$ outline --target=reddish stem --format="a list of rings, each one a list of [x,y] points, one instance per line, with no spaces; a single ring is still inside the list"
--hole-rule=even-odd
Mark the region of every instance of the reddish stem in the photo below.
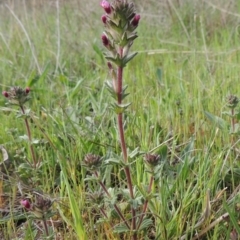
[[[49,235],[49,233],[47,223],[45,219],[43,219],[43,223],[45,230],[47,238]]]
[[[120,139],[121,147],[123,155],[124,162],[127,164],[128,162],[128,157],[125,139],[123,123],[123,114],[121,113],[119,113],[117,117],[118,126]],[[123,79],[123,68],[121,65],[119,68],[118,66],[117,77],[117,100],[119,105],[123,104],[122,103],[122,99]],[[131,199],[133,200],[134,198],[133,188],[130,170],[129,166],[125,166],[124,169],[127,180],[128,187],[130,194]],[[135,231],[136,229],[136,212],[133,206],[131,207],[132,217],[132,230]],[[119,54],[121,58],[123,55],[123,48],[119,48]],[[133,235],[133,239],[136,240],[137,240],[137,233],[134,233]]]
[[[127,221],[122,214],[121,211],[115,203],[114,205],[113,205],[115,209],[119,216],[123,221],[128,228],[128,229],[132,229],[131,228],[128,223]],[[111,197],[111,196],[103,182],[100,180],[99,179],[99,183],[105,193],[106,193],[109,198]],[[97,178],[99,178],[98,172],[96,170],[94,173]]]
[[[29,141],[31,156],[32,154],[32,159],[34,164],[34,168],[36,168],[37,164],[37,161],[34,149],[32,144],[32,140],[31,133],[28,121],[29,120],[25,117],[24,119],[26,128],[27,129],[27,133]],[[20,104],[20,108],[22,112],[22,114],[25,114],[25,111],[23,106],[21,105]]]

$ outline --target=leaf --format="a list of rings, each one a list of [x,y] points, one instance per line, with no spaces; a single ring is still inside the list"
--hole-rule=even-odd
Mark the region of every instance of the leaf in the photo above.
[[[122,66],[123,68],[123,60],[121,59],[119,54],[118,53],[115,57],[108,55],[105,54],[105,58],[109,61],[117,65],[118,66]]]
[[[151,225],[153,224],[152,220],[150,219],[144,219],[139,228],[139,231],[146,229]]]
[[[159,68],[158,67],[156,73],[158,81],[161,83],[162,81],[162,70]]]
[[[29,78],[31,79],[28,79],[27,84],[28,87],[31,87],[38,82],[40,82],[44,79],[45,79],[46,76],[48,72],[49,66],[49,64],[47,64],[42,74],[40,75],[34,73],[34,71],[31,75],[33,76]]]
[[[129,158],[133,158],[139,154],[139,147],[135,148],[130,154],[129,152]]]
[[[120,159],[113,158],[109,158],[111,159],[106,159],[104,162],[105,165],[121,165],[122,161],[118,160]]]
[[[94,51],[96,52],[99,57],[100,55],[100,57],[103,62],[104,59],[103,54],[101,50],[95,42],[92,46]]]
[[[127,55],[122,59],[122,67],[125,67],[128,62],[134,58],[137,54],[137,52],[134,52],[134,53]]]
[[[131,103],[121,104],[113,103],[115,104],[111,104],[113,109],[116,114],[120,114],[124,112],[127,107],[131,105]]]
[[[181,153],[181,159],[187,159],[192,153],[194,149],[194,143],[195,139],[196,138],[192,137],[188,144],[186,146]]]
[[[212,114],[207,111],[204,111],[205,116],[217,127],[222,130],[224,130],[229,129],[229,125],[226,121],[219,117]]]
[[[167,153],[168,149],[167,145],[162,145],[158,150],[156,153],[160,155],[161,159],[161,162],[164,162],[167,158]]]
[[[122,225],[118,225],[114,227],[114,232],[119,233],[124,233],[129,232],[129,231],[128,227],[124,224],[120,224]]]
[[[223,205],[226,210],[228,213],[231,221],[235,229],[237,230],[238,234],[240,234],[240,228],[238,223],[238,219],[236,215],[235,211],[232,210],[232,206],[231,209],[226,203],[225,201],[223,204]],[[234,214],[235,212],[235,216]]]

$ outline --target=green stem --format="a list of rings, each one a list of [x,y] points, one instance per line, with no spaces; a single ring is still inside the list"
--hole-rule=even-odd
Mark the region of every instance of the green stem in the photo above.
[[[33,164],[34,162],[34,167],[35,169],[37,165],[37,161],[34,149],[32,144],[32,140],[31,133],[28,121],[28,120],[25,116],[24,120],[26,128],[29,141],[30,151],[32,156]],[[22,112],[22,114],[25,114],[25,111],[23,106],[21,105],[20,104],[20,108]]]
[[[144,204],[142,213],[140,219],[138,223],[137,229],[139,229],[142,223],[144,217],[146,213],[148,205],[148,201],[149,203],[148,199],[146,199]],[[152,175],[151,177],[148,189],[148,195],[151,191],[154,180],[154,178]]]

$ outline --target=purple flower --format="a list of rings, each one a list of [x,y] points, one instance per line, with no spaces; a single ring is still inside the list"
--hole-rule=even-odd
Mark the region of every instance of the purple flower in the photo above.
[[[30,204],[29,200],[25,199],[23,200],[20,201],[20,202],[23,207],[27,209],[30,209],[31,208],[31,204]]]
[[[9,97],[9,95],[7,91],[3,91],[2,94],[4,96],[7,98]]]
[[[106,35],[104,33],[101,38],[102,38],[102,42],[104,46],[108,46],[109,45],[109,41]]]
[[[134,27],[138,26],[138,24],[140,19],[140,15],[135,15],[131,23],[133,27],[134,25]]]
[[[101,5],[107,14],[110,14],[112,9],[111,10],[111,5],[108,1],[104,0],[101,2]]]
[[[30,91],[30,87],[26,87],[25,92],[28,94]]]
[[[101,18],[103,23],[106,24],[107,20],[106,14],[105,16],[104,14]]]
[[[107,65],[110,70],[114,69],[113,68],[111,63],[109,62],[108,61]]]

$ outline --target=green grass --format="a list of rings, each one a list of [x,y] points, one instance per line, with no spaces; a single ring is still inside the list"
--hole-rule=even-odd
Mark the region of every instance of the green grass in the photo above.
[[[240,7],[238,1],[228,6],[212,1],[213,6],[207,3],[185,4],[180,1],[166,1],[169,3],[154,1],[146,2],[138,1],[137,6],[141,16],[137,37],[132,50],[140,52],[127,66],[124,73],[124,80],[128,87],[129,96],[126,101],[132,103],[125,115],[126,142],[130,152],[139,147],[139,154],[133,158],[133,180],[139,189],[145,189],[151,176],[144,170],[142,154],[156,148],[157,153],[162,146],[167,146],[167,157],[159,170],[159,179],[155,179],[153,194],[157,195],[149,201],[148,216],[153,219],[153,224],[147,233],[143,233],[141,239],[169,239],[179,239],[188,232],[188,239],[193,239],[196,232],[204,231],[213,222],[224,214],[229,213],[229,218],[223,220],[207,231],[203,239],[228,239],[232,229],[240,230],[238,225],[239,217],[238,196],[239,180],[239,132],[232,137],[227,130],[218,129],[214,116],[210,121],[203,112],[205,111],[222,118],[230,124],[230,118],[222,113],[228,111],[225,98],[231,94],[239,96],[239,40],[238,11]],[[17,118],[15,111],[6,111],[4,97],[0,98],[1,113],[0,134],[0,142],[11,157],[12,167],[8,171],[9,177],[0,182],[0,193],[7,194],[8,198],[0,198],[0,209],[12,208],[12,214],[1,213],[1,239],[41,239],[34,236],[36,227],[25,224],[22,228],[16,227],[16,219],[21,217],[18,188],[18,181],[22,182],[24,196],[31,195],[32,189],[37,189],[54,199],[53,209],[57,213],[51,218],[61,223],[61,228],[54,227],[53,237],[57,232],[65,239],[122,239],[113,232],[113,227],[119,223],[117,217],[112,217],[112,227],[107,221],[100,224],[98,207],[87,200],[88,189],[96,190],[100,188],[96,183],[88,184],[84,179],[88,173],[81,165],[85,155],[90,152],[107,158],[119,156],[121,152],[114,114],[110,107],[112,100],[104,83],[110,77],[102,52],[101,35],[104,29],[101,22],[102,10],[98,2],[83,3],[73,0],[68,2],[50,3],[42,1],[26,4],[24,0],[17,3],[6,2],[0,6],[0,90],[3,91],[12,86],[31,87],[31,101],[27,104],[34,116],[30,125],[33,138],[39,140],[34,146],[38,157],[42,163],[38,170],[26,167],[26,159],[31,159],[28,143],[23,138],[26,133],[24,122]],[[121,168],[108,166],[100,171],[108,188],[115,186],[114,181],[118,182],[124,174]],[[193,229],[206,209],[208,189],[210,194],[211,213],[200,227]],[[17,215],[13,209],[18,209]]]

